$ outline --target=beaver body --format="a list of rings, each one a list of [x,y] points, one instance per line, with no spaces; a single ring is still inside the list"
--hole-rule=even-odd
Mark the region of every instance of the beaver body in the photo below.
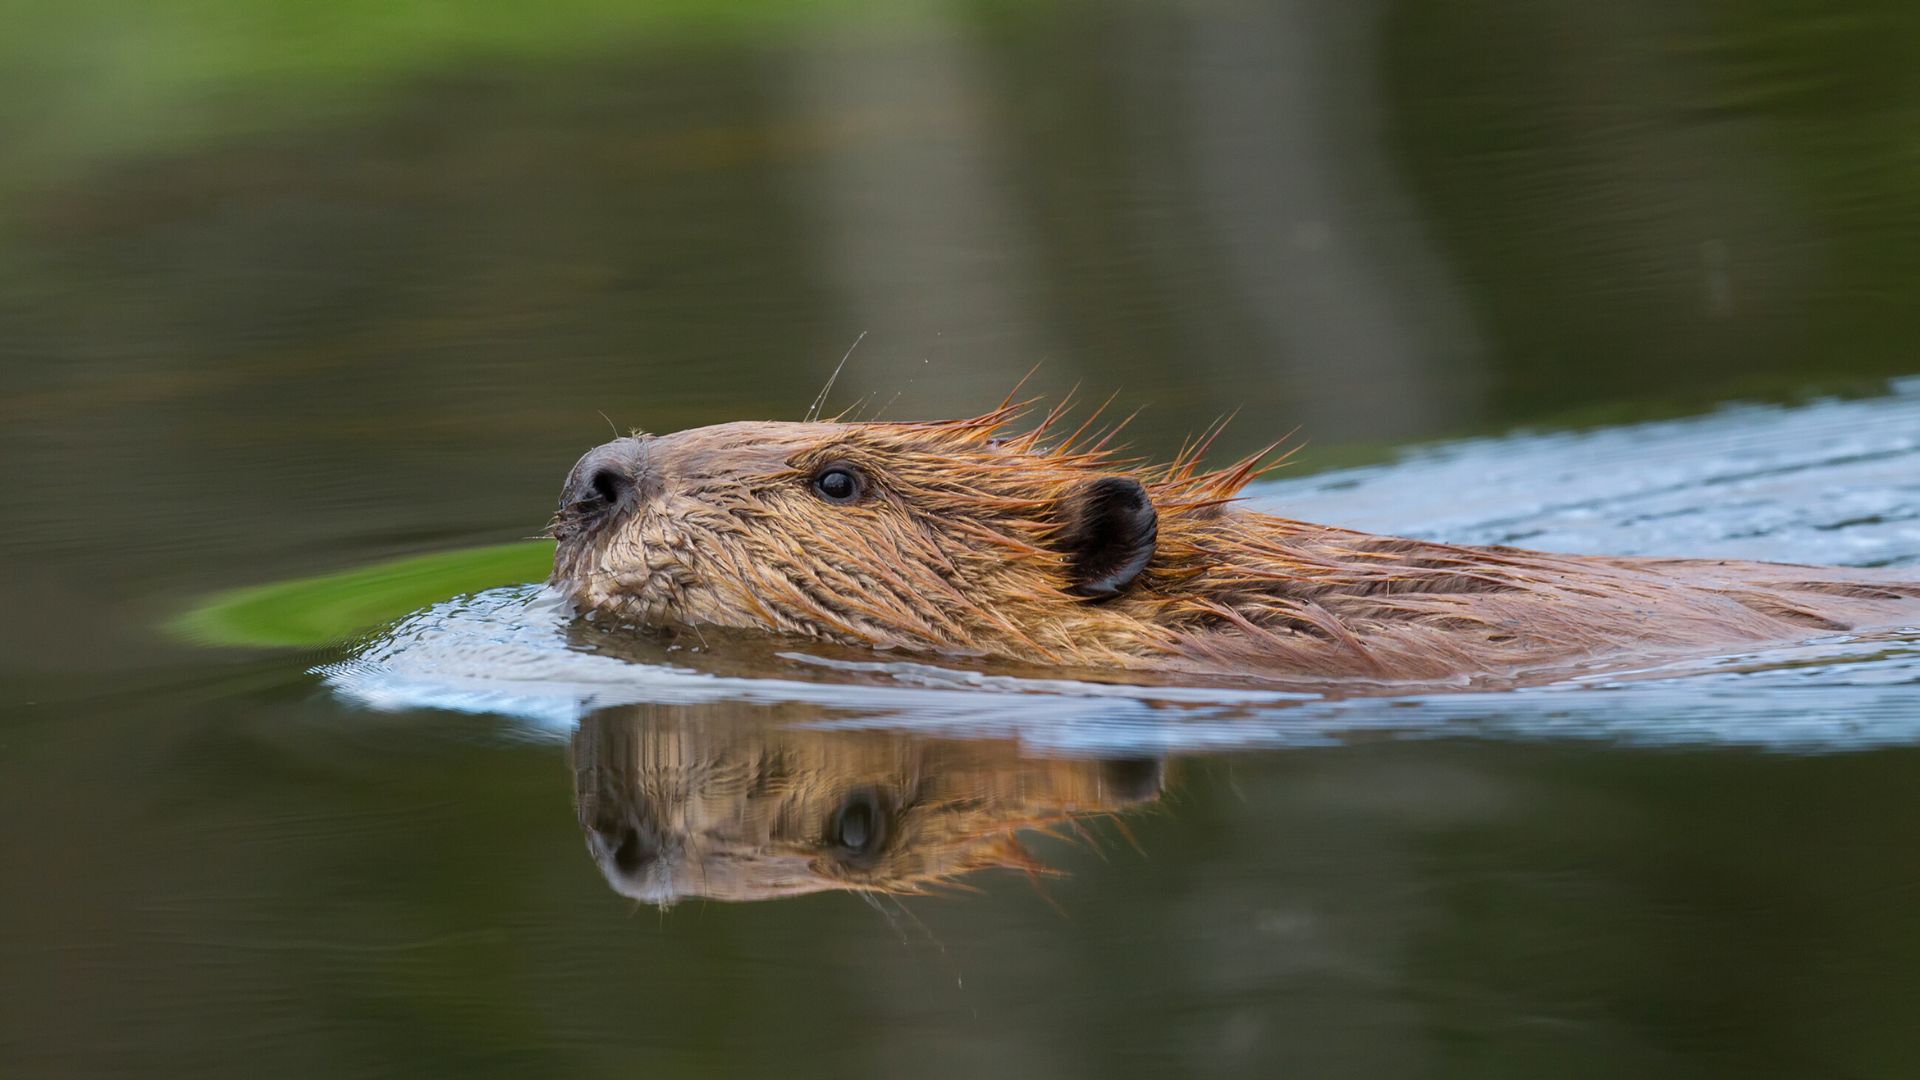
[[[1011,438],[1002,434],[1019,410],[1011,405],[977,418],[933,423],[741,423],[620,439],[587,453],[569,475],[552,531],[560,541],[552,580],[581,610],[641,625],[747,628],[889,649],[988,656],[1098,670],[1151,671],[1367,687],[1515,685],[1833,632],[1920,624],[1920,583],[1870,571],[1717,560],[1572,556],[1500,547],[1458,546],[1313,525],[1242,508],[1235,497],[1262,469],[1260,456],[1209,472],[1198,465],[1204,445],[1159,468],[1119,460],[1105,442],[1053,437],[1051,421]]]

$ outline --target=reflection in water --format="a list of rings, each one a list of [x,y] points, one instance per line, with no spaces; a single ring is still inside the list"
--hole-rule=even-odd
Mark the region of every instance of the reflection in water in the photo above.
[[[1246,325],[1248,345],[1294,383],[1297,410],[1344,439],[1377,439],[1408,431],[1445,429],[1479,408],[1485,343],[1478,340],[1453,274],[1429,243],[1405,181],[1394,169],[1381,97],[1385,88],[1373,63],[1387,4],[1372,0],[1333,4],[1285,0],[1250,7],[1233,20],[1194,19],[1182,37],[1193,76],[1184,96],[1200,227],[1212,245],[1211,266]],[[1219,367],[1208,374],[1223,413],[1235,407],[1236,374]]]
[[[589,849],[613,888],[626,896],[667,906],[684,897],[750,901],[834,889],[905,894],[925,892],[976,871],[995,868],[1047,873],[1019,836],[1023,830],[1051,831],[1082,817],[1117,812],[1158,799],[1164,782],[1164,763],[1151,757],[1092,760],[1029,757],[1012,742],[930,740],[897,735],[730,723],[714,710],[643,707],[603,711],[582,720],[572,742],[576,809]]]
[[[866,132],[797,163],[789,178],[817,280],[844,312],[845,325],[869,333],[875,347],[859,358],[860,368],[911,360],[907,373],[940,360],[941,393],[992,401],[1041,359],[1064,352],[1047,327],[1034,263],[1040,246],[1021,226],[1004,175],[1013,165],[990,110],[991,91],[970,31],[937,6],[927,9],[930,23],[910,47],[875,48],[859,25],[843,26],[842,34],[793,49],[776,70],[786,107],[803,129]]]

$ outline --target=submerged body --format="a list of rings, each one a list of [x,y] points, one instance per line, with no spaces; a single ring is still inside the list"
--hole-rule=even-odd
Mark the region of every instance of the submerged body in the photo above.
[[[1920,623],[1920,585],[1867,571],[1729,561],[1570,556],[1503,548],[1457,546],[1329,528],[1244,509],[1234,497],[1261,470],[1257,457],[1211,473],[1198,468],[1198,450],[1156,469],[1123,463],[1101,445],[1049,439],[1049,425],[1009,438],[999,434],[1017,411],[1008,408],[973,419],[938,423],[740,423],[617,440],[586,454],[569,476],[553,531],[560,541],[553,580],[580,609],[643,626],[745,628],[890,649],[989,656],[1099,670],[1146,671],[1353,686],[1512,685],[1829,632]]]

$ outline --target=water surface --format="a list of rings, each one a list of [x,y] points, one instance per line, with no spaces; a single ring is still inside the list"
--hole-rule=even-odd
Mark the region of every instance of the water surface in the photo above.
[[[0,50],[0,661],[0,1069],[7,1076],[711,1075],[1908,1076],[1920,1054],[1915,640],[1899,633],[1714,659],[1682,678],[1602,680],[1532,693],[1350,702],[1192,688],[1129,690],[811,649],[667,656],[585,635],[525,590],[473,596],[327,649],[203,649],[157,630],[204,593],[537,534],[570,462],[616,429],[799,416],[857,337],[832,404],[905,417],[977,413],[1035,366],[1035,391],[1118,394],[1150,456],[1239,407],[1220,452],[1248,452],[1297,425],[1308,449],[1261,504],[1296,516],[1482,543],[1915,567],[1920,197],[1920,19],[1913,4],[1780,2],[910,3],[883,20],[844,4],[752,5],[465,4],[457,20],[381,3],[28,4]],[[620,876],[642,821],[668,845],[667,819],[764,829],[681,844],[684,885],[723,850],[744,879],[860,884],[758,901],[647,904],[664,886]],[[945,833],[942,896],[880,897],[861,806],[967,801],[978,813]],[[738,786],[741,760],[810,782]]]

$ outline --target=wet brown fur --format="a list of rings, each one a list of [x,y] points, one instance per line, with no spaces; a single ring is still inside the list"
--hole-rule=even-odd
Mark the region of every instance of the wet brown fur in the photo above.
[[[637,507],[609,527],[589,528],[561,508],[554,581],[583,610],[647,625],[744,627],[882,648],[994,656],[1078,667],[1364,685],[1507,685],[1832,631],[1920,623],[1920,585],[1867,571],[1731,561],[1571,556],[1499,547],[1458,546],[1337,529],[1246,510],[1235,499],[1269,464],[1265,454],[1204,471],[1205,440],[1157,468],[1120,458],[1107,435],[1062,434],[1059,409],[1028,432],[1006,435],[1023,410],[1012,404],[973,419],[924,423],[732,423],[643,439],[646,463]],[[1096,603],[1071,594],[1061,506],[1090,481],[1115,474],[1138,479],[1158,513],[1158,542],[1150,565],[1116,599]],[[830,504],[810,490],[810,477],[835,462],[855,464],[870,480],[869,496],[853,505]]]

